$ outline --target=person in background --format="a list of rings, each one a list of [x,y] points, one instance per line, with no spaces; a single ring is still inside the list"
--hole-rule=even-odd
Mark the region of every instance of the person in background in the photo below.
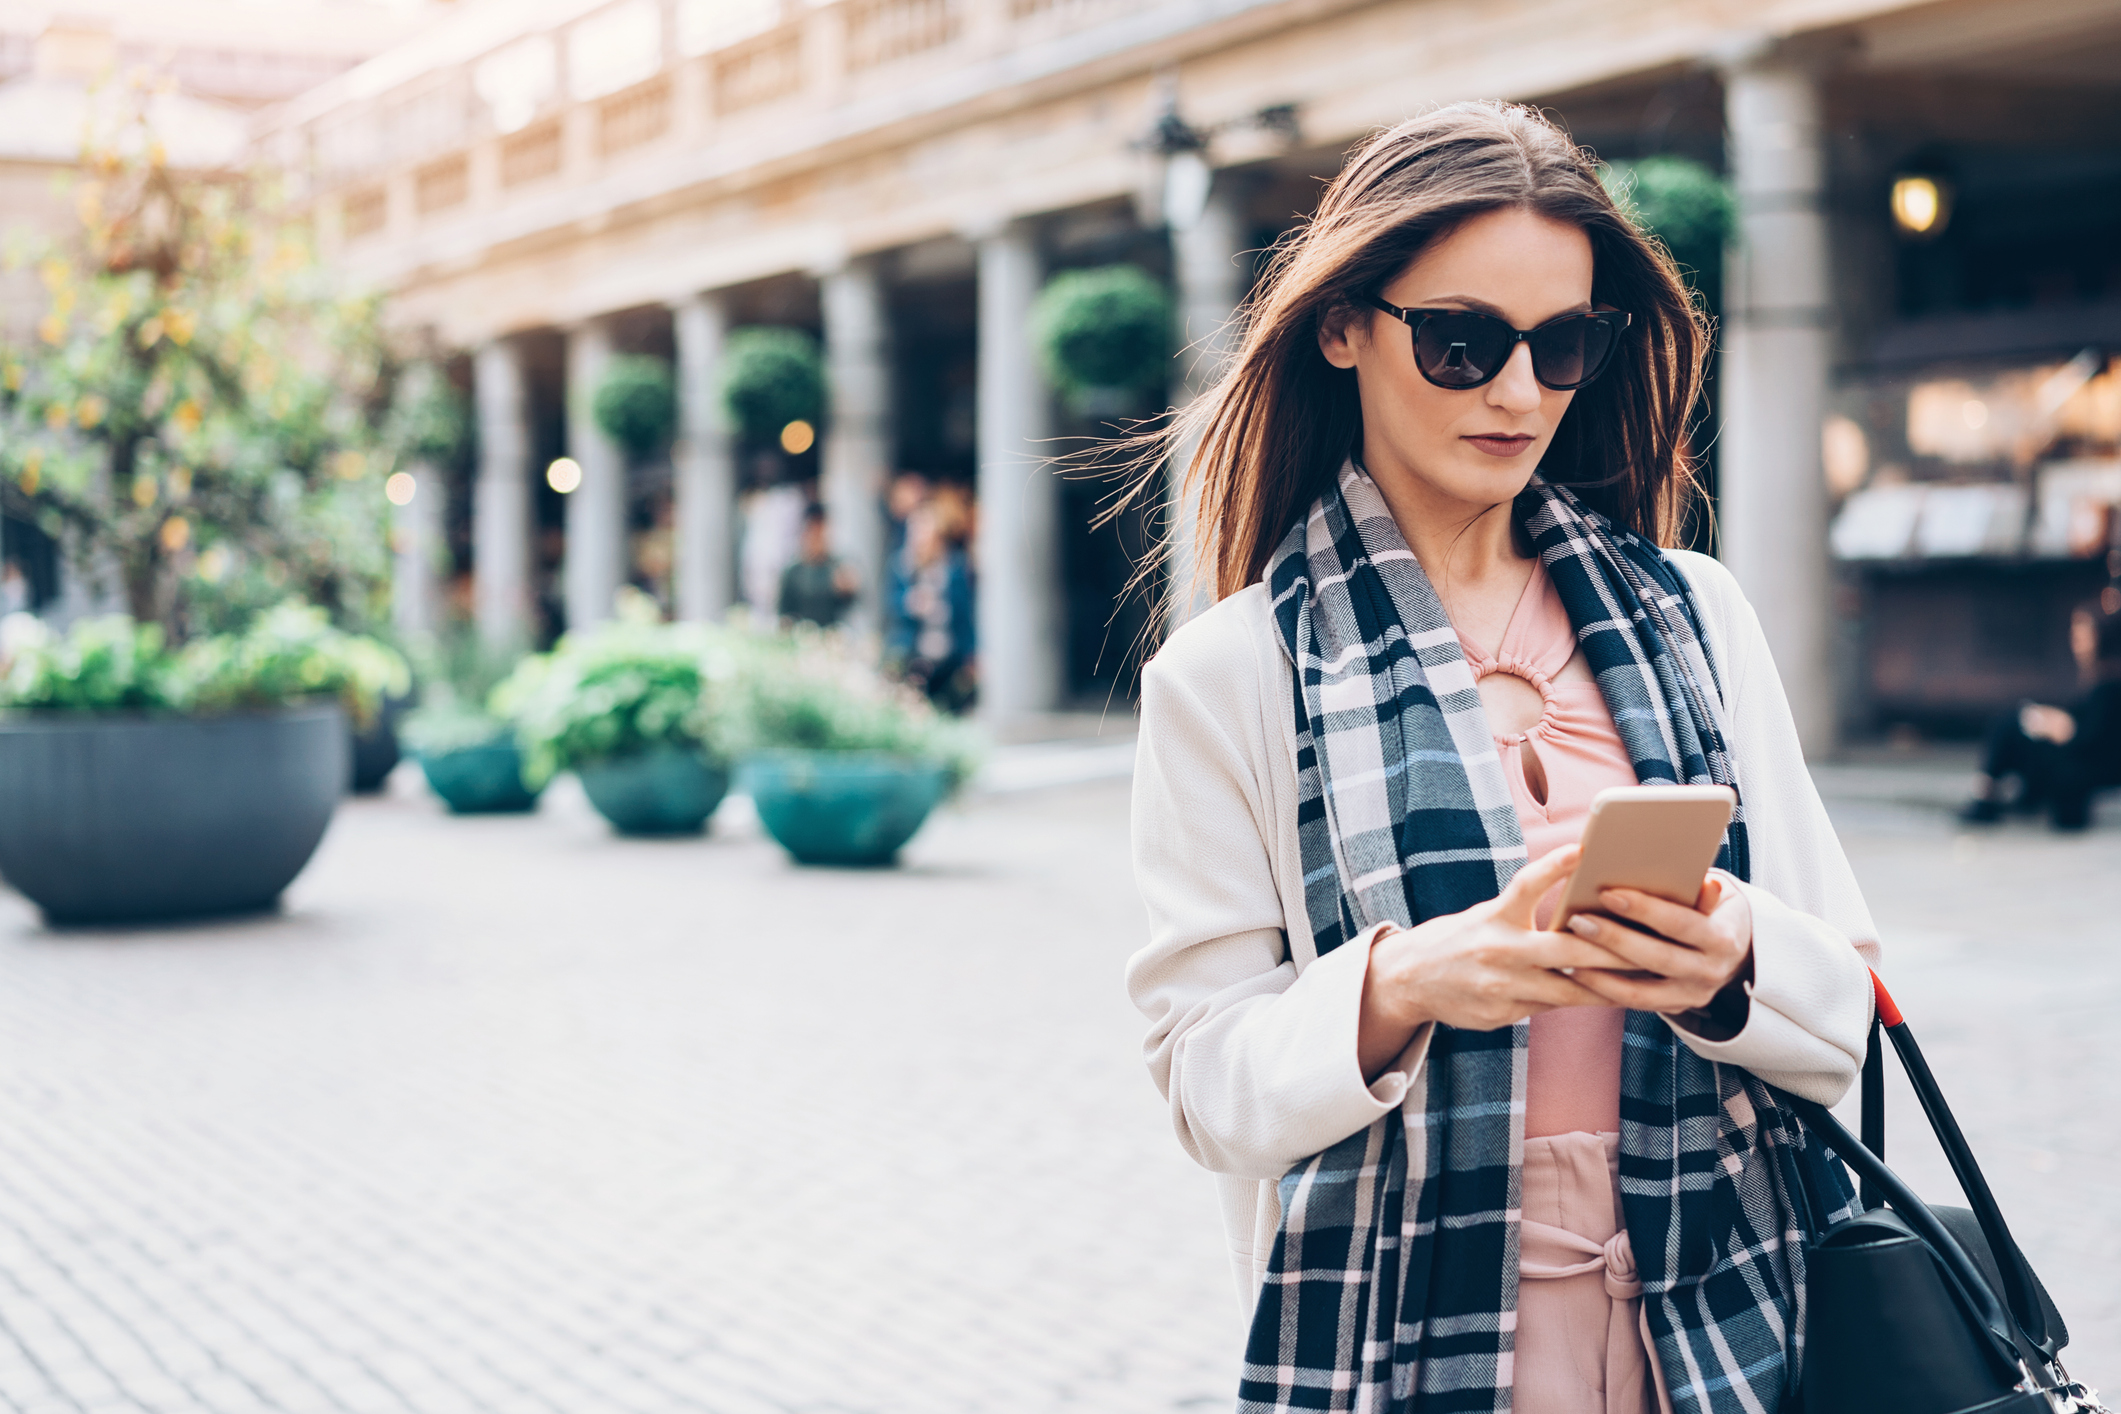
[[[904,677],[944,710],[961,713],[971,706],[975,692],[972,659],[975,648],[974,598],[970,572],[962,541],[966,528],[961,499],[937,496],[915,511],[908,521],[906,550],[908,579],[901,608],[913,630]]]
[[[810,503],[802,513],[799,556],[782,571],[777,599],[777,614],[783,622],[806,622],[825,628],[837,626],[858,597],[858,579],[852,567],[830,552],[827,514],[822,504]]]
[[[2092,797],[2100,790],[2121,785],[2121,613],[2106,612],[2095,602],[2078,608],[2072,616],[2069,642],[2087,693],[2068,708],[2030,702],[1995,723],[1988,734],[1972,796],[1960,813],[1967,823],[1985,824],[1999,821],[2010,806],[2029,812],[2045,807],[2056,830],[2080,830],[2089,826]],[[2008,799],[2006,783],[2014,776],[2021,782],[2015,800]]]
[[[799,553],[803,510],[813,498],[802,485],[778,479],[782,469],[774,454],[760,453],[750,466],[750,488],[740,500],[739,590],[760,627],[772,627],[782,573]]]
[[[20,562],[9,558],[0,569],[0,616],[18,612],[27,612],[31,607],[31,590],[28,578]]]
[[[912,571],[906,548],[912,516],[927,502],[931,490],[928,476],[918,471],[900,471],[892,480],[886,496],[887,536],[883,634],[886,664],[894,671],[902,671],[911,656],[917,628],[905,615],[903,604]]]

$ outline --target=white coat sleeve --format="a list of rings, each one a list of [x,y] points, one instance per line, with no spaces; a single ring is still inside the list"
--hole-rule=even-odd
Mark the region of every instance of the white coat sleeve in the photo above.
[[[1130,996],[1151,1022],[1144,1052],[1154,1081],[1168,1100],[1179,1141],[1194,1159],[1215,1173],[1276,1180],[1296,1163],[1367,1127],[1400,1104],[1425,1051],[1427,1029],[1375,1083],[1365,1084],[1356,1055],[1359,1009],[1373,934],[1365,933],[1299,971],[1287,947],[1262,807],[1257,671],[1238,642],[1217,653],[1213,626],[1196,619],[1145,670],[1132,811],[1133,863],[1150,922],[1150,942],[1130,959],[1126,979]]]
[[[1710,615],[1724,683],[1728,742],[1735,758],[1747,822],[1753,881],[1738,885],[1752,907],[1754,971],[1746,1020],[1736,1036],[1713,1042],[1677,1024],[1673,1028],[1688,1047],[1709,1060],[1740,1065],[1769,1083],[1824,1104],[1836,1104],[1855,1081],[1865,1053],[1873,1001],[1868,969],[1880,963],[1879,935],[1802,755],[1790,708],[1755,612],[1723,566],[1691,553],[1678,557]]]

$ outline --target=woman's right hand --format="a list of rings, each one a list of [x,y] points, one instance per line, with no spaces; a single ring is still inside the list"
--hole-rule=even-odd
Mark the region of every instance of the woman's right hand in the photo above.
[[[1560,969],[1595,968],[1626,970],[1635,966],[1607,949],[1568,933],[1537,929],[1534,915],[1543,896],[1573,873],[1581,851],[1574,845],[1553,851],[1520,871],[1497,898],[1409,929],[1389,929],[1373,943],[1362,998],[1358,1037],[1358,1058],[1366,1081],[1374,1080],[1402,1052],[1420,1026],[1433,1020],[1467,1030],[1492,1030],[1558,1007],[1614,1005],[1565,975]]]

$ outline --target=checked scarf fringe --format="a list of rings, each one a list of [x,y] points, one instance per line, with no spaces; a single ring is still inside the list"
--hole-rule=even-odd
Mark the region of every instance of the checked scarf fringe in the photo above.
[[[1278,1186],[1283,1216],[1249,1337],[1239,1411],[1345,1411],[1349,1414],[1501,1414],[1511,1408],[1528,1025],[1491,1032],[1435,1028],[1422,1078],[1400,1110],[1295,1167]],[[1519,824],[1470,669],[1438,600],[1370,478],[1351,463],[1278,548],[1266,572],[1281,638],[1294,666],[1299,828],[1309,916],[1321,955],[1380,921],[1407,926],[1493,898],[1527,859]],[[1623,1047],[1621,1193],[1655,1351],[1677,1414],[1777,1414],[1796,1385],[1803,1325],[1803,1236],[1855,1211],[1846,1176],[1748,1072],[1699,1059],[1653,1014],[1629,1013]],[[1570,492],[1535,479],[1515,508],[1561,597],[1641,783],[1736,783],[1715,710],[1720,693],[1687,584],[1656,547],[1583,507]],[[1750,872],[1742,804],[1718,861],[1742,879]]]

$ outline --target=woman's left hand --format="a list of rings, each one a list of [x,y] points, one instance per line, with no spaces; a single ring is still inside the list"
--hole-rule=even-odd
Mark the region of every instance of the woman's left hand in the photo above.
[[[1700,1013],[1718,1029],[1733,1032],[1743,1025],[1746,997],[1741,985],[1751,973],[1753,924],[1750,907],[1741,891],[1710,875],[1692,908],[1631,889],[1602,890],[1599,903],[1612,917],[1577,914],[1569,920],[1569,929],[1621,956],[1653,976],[1633,977],[1618,972],[1578,969],[1573,978],[1587,989],[1626,1008],[1671,1014]]]

